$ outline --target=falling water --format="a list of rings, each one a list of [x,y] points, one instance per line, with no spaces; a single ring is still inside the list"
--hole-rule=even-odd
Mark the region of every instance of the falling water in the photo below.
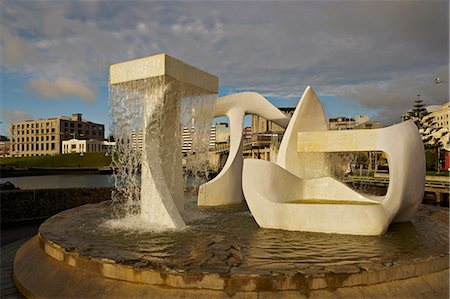
[[[159,227],[167,221],[167,209],[171,214],[174,205],[170,203],[172,199],[176,207],[176,213],[184,211],[183,181],[183,171],[181,155],[181,136],[182,126],[192,127],[192,146],[189,155],[194,163],[187,163],[184,170],[198,177],[207,177],[207,161],[210,127],[216,95],[202,95],[203,91],[193,86],[175,81],[166,77],[158,77],[116,84],[110,87],[110,111],[112,122],[112,133],[116,140],[116,147],[112,154],[112,167],[117,170],[113,176],[115,180],[115,189],[112,195],[113,206],[119,218],[126,219],[117,226],[129,226],[131,222],[144,227]]]
[[[181,107],[181,123],[183,127],[187,129],[188,134],[191,144],[190,148],[185,154],[184,175],[185,187],[191,191],[198,191],[198,187],[207,180],[209,176],[208,165],[208,158],[211,130],[211,121],[213,117],[215,99],[217,95],[206,95],[204,96],[184,97]]]

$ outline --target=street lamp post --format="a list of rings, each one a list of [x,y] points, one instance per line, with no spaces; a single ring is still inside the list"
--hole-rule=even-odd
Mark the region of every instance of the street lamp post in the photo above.
[[[83,167],[83,161],[84,153],[82,152],[80,153],[81,161],[81,167]]]

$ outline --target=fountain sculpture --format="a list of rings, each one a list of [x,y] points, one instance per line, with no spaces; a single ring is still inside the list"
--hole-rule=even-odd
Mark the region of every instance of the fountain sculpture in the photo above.
[[[112,160],[119,178],[111,201],[83,206],[54,215],[40,226],[38,235],[24,244],[17,252],[14,263],[14,280],[20,291],[28,297],[126,298],[133,297],[240,297],[259,296],[268,297],[293,296],[349,298],[368,295],[388,297],[410,297],[422,292],[432,296],[436,290],[448,290],[448,225],[429,217],[435,210],[425,207],[418,211],[424,188],[424,164],[423,147],[416,128],[409,122],[381,129],[360,131],[328,131],[321,103],[310,87],[306,89],[293,115],[290,119],[263,97],[253,92],[239,93],[216,99],[218,78],[167,55],[162,54],[112,65],[110,71],[112,113],[118,146]],[[211,116],[228,116],[230,121],[230,154],[222,171],[212,180],[199,187],[198,196],[183,191],[180,130],[185,112],[191,116],[206,113]],[[376,197],[358,193],[331,176],[329,152],[384,150],[388,157],[390,169],[390,181],[386,197]],[[243,118],[246,113],[258,114],[286,129],[278,154],[276,162],[242,159],[242,134]],[[143,143],[142,154],[131,145],[130,136],[142,133]],[[138,229],[112,225],[116,221],[137,221],[142,224]],[[116,219],[117,202],[121,203],[127,213]],[[206,110],[185,101],[211,107]],[[403,222],[410,221],[389,226],[390,222]],[[142,168],[139,181],[138,167]]]

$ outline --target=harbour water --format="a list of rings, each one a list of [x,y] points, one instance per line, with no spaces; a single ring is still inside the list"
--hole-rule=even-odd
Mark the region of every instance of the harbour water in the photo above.
[[[106,174],[104,175],[56,175],[34,176],[12,177],[0,178],[0,183],[3,184],[9,181],[17,187],[24,190],[37,189],[49,189],[72,188],[84,188],[107,187],[114,187],[114,182],[112,175]]]

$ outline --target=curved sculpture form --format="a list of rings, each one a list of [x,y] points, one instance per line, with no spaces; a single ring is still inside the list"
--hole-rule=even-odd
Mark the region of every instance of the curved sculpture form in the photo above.
[[[321,177],[329,175],[328,162],[325,154],[305,155],[297,152],[297,132],[324,131],[328,130],[328,126],[321,102],[311,87],[307,86],[299,102],[288,126],[281,142],[277,158],[277,164],[282,167],[300,177],[305,178]]]
[[[392,221],[401,222],[410,220],[417,210],[423,197],[425,177],[425,158],[423,145],[416,127],[411,121],[385,128],[372,130],[330,131],[320,130],[323,112],[314,109],[322,110],[317,98],[309,86],[305,91],[282,141],[283,153],[280,148],[278,164],[256,160],[245,160],[243,172],[243,191],[249,207],[260,227],[319,232],[366,235],[379,235],[384,233]],[[359,194],[340,182],[328,176],[319,178],[317,175],[328,170],[324,167],[311,178],[304,178],[304,169],[300,170],[304,161],[297,153],[314,153],[342,152],[347,151],[382,151],[386,153],[390,167],[390,184],[385,197],[370,197]],[[310,118],[311,126],[297,118],[303,115],[317,116],[317,125],[314,124],[314,117]],[[317,126],[319,131],[301,131],[302,128],[308,129]]]
[[[214,117],[225,116],[229,117],[230,127],[230,150],[228,158],[222,170],[215,178],[200,186],[198,196],[198,206],[211,206],[235,204],[242,202],[244,198],[242,191],[243,139],[242,131],[244,122],[244,117],[246,113],[255,114],[259,115],[283,127],[287,126],[290,119],[260,94],[253,92],[243,92],[222,97],[218,99],[215,105]]]

